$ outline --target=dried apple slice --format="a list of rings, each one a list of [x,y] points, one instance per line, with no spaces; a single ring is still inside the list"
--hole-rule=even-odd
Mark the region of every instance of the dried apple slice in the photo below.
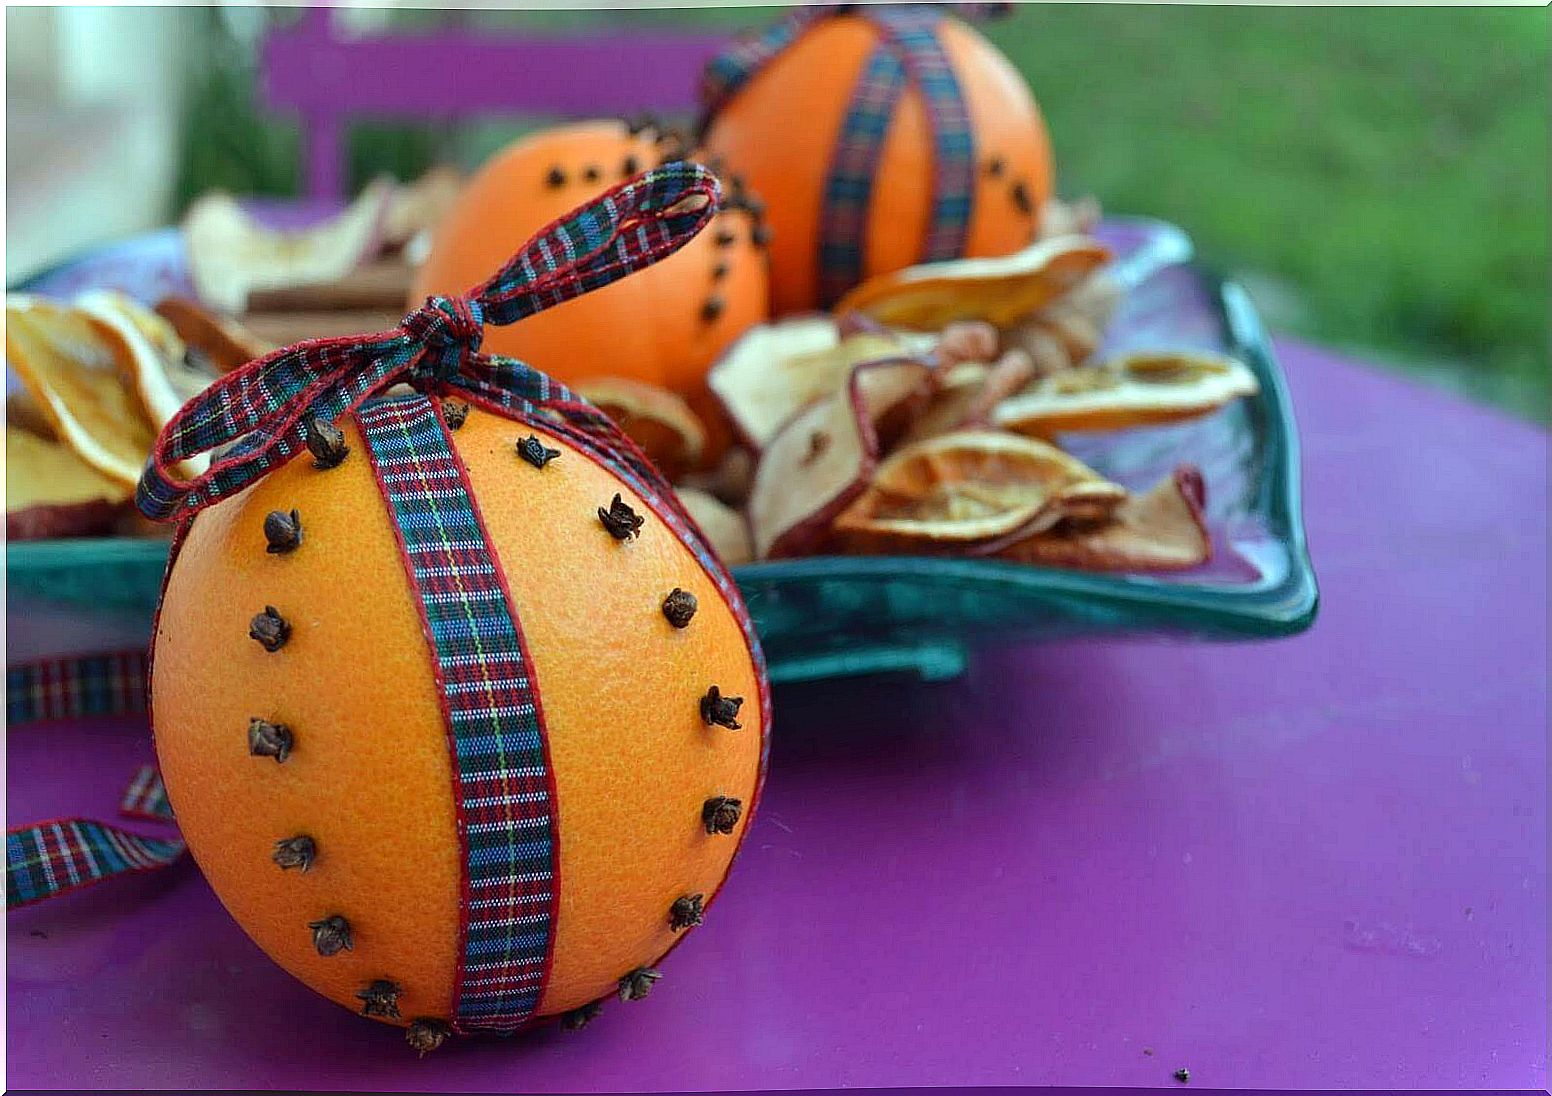
[[[940,331],[956,321],[984,320],[1004,329],[1051,304],[1087,278],[1110,257],[1106,247],[1085,236],[1065,236],[1040,241],[1011,255],[995,258],[958,260],[914,266],[872,278],[850,291],[836,306],[836,313],[863,312],[888,326],[920,331]]]
[[[1096,522],[1069,521],[1001,549],[999,558],[1040,565],[1092,571],[1165,571],[1186,570],[1209,562],[1213,551],[1204,518],[1205,487],[1200,471],[1194,466],[1184,465],[1145,494],[1131,497],[1114,510],[1108,521]]]
[[[51,432],[84,461],[114,483],[133,490],[154,439],[150,424],[141,417],[129,392],[121,382],[116,348],[85,313],[38,298],[12,295],[6,300],[6,347],[8,361]]]
[[[1129,353],[1095,366],[1062,372],[1045,378],[998,405],[993,418],[998,426],[1036,437],[1050,437],[1060,432],[1103,431],[1165,423],[1196,417],[1259,390],[1257,380],[1249,368],[1235,359],[1198,351],[1151,351]]]
[[[24,540],[84,536],[107,532],[127,505],[132,490],[103,476],[63,444],[8,424],[6,430],[6,536],[12,540]]]
[[[421,234],[433,231],[456,203],[464,187],[463,175],[457,169],[446,165],[437,165],[411,183],[395,185],[384,214],[383,239],[389,246],[404,247]]]
[[[830,316],[803,315],[751,328],[725,352],[708,374],[708,384],[744,441],[759,451],[798,410],[841,389],[853,367],[865,361],[926,352],[932,341],[899,336],[874,325],[842,332]]]
[[[170,324],[191,355],[205,359],[217,373],[226,373],[268,353],[275,347],[234,321],[207,310],[196,302],[182,297],[166,297],[156,305],[154,311]]]
[[[1006,343],[1029,352],[1040,376],[1084,365],[1097,350],[1110,321],[1124,294],[1124,287],[1104,270],[1097,272],[1043,310],[1022,319],[1006,333]]]
[[[941,435],[899,450],[880,465],[867,488],[833,522],[838,542],[852,552],[985,554],[1070,517],[1100,521],[1127,497],[1124,489],[1103,479],[1081,462],[1050,445],[1020,436],[983,430],[964,430]]]
[[[686,402],[674,393],[650,384],[626,378],[602,377],[577,383],[576,390],[606,413],[626,435],[633,439],[671,482],[700,463],[706,445],[706,433],[703,423]]]
[[[932,381],[932,368],[919,359],[897,358],[856,365],[842,388],[799,411],[771,438],[757,468],[747,508],[757,557],[764,558],[796,555],[820,549],[829,538],[831,521],[865,489],[879,458],[881,429],[887,429],[900,412],[924,397]]]
[[[388,179],[376,179],[341,214],[301,231],[284,232],[261,225],[229,194],[212,192],[196,201],[186,215],[183,228],[191,277],[200,300],[221,311],[237,315],[245,310],[250,291],[327,282],[340,278],[381,249],[383,226],[395,188]]]
[[[723,562],[730,566],[748,562],[754,558],[752,541],[748,524],[743,516],[707,492],[692,487],[680,487],[675,490],[679,500]]]

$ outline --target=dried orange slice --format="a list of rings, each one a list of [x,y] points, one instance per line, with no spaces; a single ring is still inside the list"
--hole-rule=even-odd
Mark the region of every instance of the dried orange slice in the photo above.
[[[169,296],[155,306],[154,311],[171,325],[192,357],[202,357],[218,373],[227,373],[269,352],[275,347],[234,321],[210,311],[190,299]]]
[[[107,531],[127,504],[131,490],[101,474],[62,444],[8,424],[6,430],[6,530],[8,539],[18,540],[81,536]]]
[[[213,373],[188,364],[186,344],[167,320],[120,293],[99,290],[82,296],[73,303],[98,330],[103,339],[113,347],[120,372],[145,419],[159,431],[184,403],[200,393],[216,378]]]
[[[730,566],[748,562],[753,559],[753,548],[748,525],[743,516],[707,492],[696,488],[678,487],[676,494],[687,512],[704,534],[719,557]]]
[[[738,433],[756,450],[764,447],[783,424],[802,408],[843,388],[853,367],[867,361],[927,351],[930,341],[900,336],[873,325],[843,333],[829,316],[805,315],[753,327],[734,343],[708,374],[708,385],[728,414]]]
[[[1127,497],[1124,489],[1105,480],[1081,462],[1050,445],[1020,436],[983,430],[968,430],[944,434],[899,450],[880,465],[867,489],[836,518],[834,528],[838,541],[849,550],[871,552],[985,553],[1075,515],[1085,520],[1101,520]]]
[[[628,378],[602,377],[579,382],[575,387],[578,392],[605,412],[626,435],[636,442],[668,479],[675,480],[687,470],[699,465],[706,445],[706,431],[700,419],[683,399],[666,389]]]
[[[1003,548],[998,554],[1000,558],[1041,565],[1091,571],[1162,571],[1183,570],[1202,565],[1212,557],[1212,545],[1204,520],[1205,489],[1200,471],[1193,466],[1183,466],[1143,495],[1133,496],[1118,506],[1108,520],[1100,522],[1068,521]]]
[[[1064,236],[1041,241],[1010,255],[994,258],[957,260],[914,266],[872,278],[849,292],[836,306],[836,312],[862,311],[886,325],[919,331],[940,331],[955,321],[984,320],[1004,329],[1051,304],[1087,278],[1110,257],[1106,247],[1085,236]]]
[[[154,439],[152,428],[141,416],[131,395],[120,381],[117,348],[83,312],[34,297],[10,295],[6,302],[6,347],[8,361],[52,433],[84,461],[111,481],[133,491]]]
[[[226,313],[237,314],[245,310],[250,291],[327,282],[343,276],[378,251],[394,187],[386,178],[371,183],[343,212],[328,220],[301,231],[283,232],[259,224],[231,195],[217,192],[205,195],[190,207],[183,224],[190,274],[200,300]]]
[[[879,457],[881,432],[895,431],[902,412],[924,398],[932,382],[932,368],[918,359],[891,359],[855,365],[843,388],[796,413],[769,442],[757,468],[747,510],[758,559],[804,554],[821,548],[829,539],[831,522],[867,485]]]
[[[1153,351],[1129,353],[1097,366],[1060,372],[1045,378],[998,405],[993,417],[996,425],[1031,436],[1048,437],[1062,431],[1103,431],[1170,422],[1195,417],[1259,390],[1257,380],[1249,368],[1235,359],[1196,351]]]

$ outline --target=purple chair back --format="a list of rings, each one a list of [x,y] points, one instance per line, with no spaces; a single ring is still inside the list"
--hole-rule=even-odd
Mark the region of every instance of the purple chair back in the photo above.
[[[344,195],[344,126],[353,115],[447,121],[475,116],[525,113],[576,116],[688,111],[694,108],[696,83],[704,63],[727,43],[727,36],[692,32],[598,31],[562,36],[503,35],[456,30],[361,37],[340,35],[328,8],[308,9],[296,25],[275,30],[265,40],[261,65],[263,95],[268,108],[297,112],[302,127],[305,194],[316,199],[338,199]]]

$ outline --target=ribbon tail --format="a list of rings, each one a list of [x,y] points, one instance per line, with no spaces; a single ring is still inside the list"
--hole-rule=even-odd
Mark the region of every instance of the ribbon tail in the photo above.
[[[89,819],[69,818],[9,829],[6,836],[7,870],[6,898],[8,911],[84,888],[95,883],[125,875],[154,871],[177,863],[187,849],[181,838],[157,838],[136,834],[122,828]]]
[[[7,909],[16,909],[117,876],[154,871],[178,862],[187,848],[179,836],[151,837],[91,818],[66,818],[9,828],[6,835]],[[143,651],[130,650],[92,655],[44,659],[7,668],[7,727],[69,719],[145,714],[147,658]],[[157,767],[147,764],[138,769],[120,800],[120,813],[127,817],[158,822],[171,822],[172,813]]]

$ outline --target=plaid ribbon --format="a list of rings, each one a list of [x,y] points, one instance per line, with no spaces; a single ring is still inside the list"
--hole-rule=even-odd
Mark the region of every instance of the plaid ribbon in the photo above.
[[[356,414],[381,493],[387,503],[430,647],[454,765],[454,798],[462,866],[460,973],[453,1009],[456,1029],[510,1033],[531,1017],[547,977],[556,909],[554,795],[536,691],[495,548],[490,544],[463,467],[453,450],[436,406],[423,396],[374,400]]]
[[[7,722],[10,726],[64,719],[144,713],[146,709],[147,657],[142,651],[124,651],[93,655],[48,659],[7,667]]]
[[[882,32],[854,88],[825,181],[818,248],[821,305],[828,306],[862,280],[872,186],[888,125],[905,90],[914,84],[922,96],[932,134],[934,157],[932,211],[919,259],[925,263],[953,258],[961,254],[968,231],[974,191],[974,142],[963,97],[937,34],[943,5],[837,5],[795,10],[759,34],[743,38],[708,63],[701,78],[702,133],[721,108],[765,66],[819,20],[849,13],[870,21]],[[961,5],[961,12],[974,18],[999,14],[1000,4]]]
[[[70,818],[11,828],[7,832],[7,908],[17,908],[116,876],[155,870],[178,861],[186,849],[181,839],[146,836],[91,819]],[[7,668],[7,722],[9,727],[64,719],[143,714],[146,710],[146,655],[139,651],[40,660]],[[141,820],[168,822],[172,816],[160,775],[153,765],[141,766],[121,799],[120,814]]]
[[[392,330],[369,336],[313,340],[274,352],[224,376],[177,412],[158,437],[137,489],[137,507],[154,521],[184,520],[206,506],[236,493],[305,447],[307,424],[315,418],[330,423],[394,384],[405,381],[421,392],[457,391],[476,394],[500,387],[504,374],[533,372],[518,362],[505,363],[477,354],[484,324],[508,324],[605,285],[672,254],[710,221],[721,194],[715,178],[699,165],[673,162],[615,187],[539,231],[496,275],[463,297],[433,297]],[[173,471],[181,461],[228,446],[197,479],[183,480]]]

